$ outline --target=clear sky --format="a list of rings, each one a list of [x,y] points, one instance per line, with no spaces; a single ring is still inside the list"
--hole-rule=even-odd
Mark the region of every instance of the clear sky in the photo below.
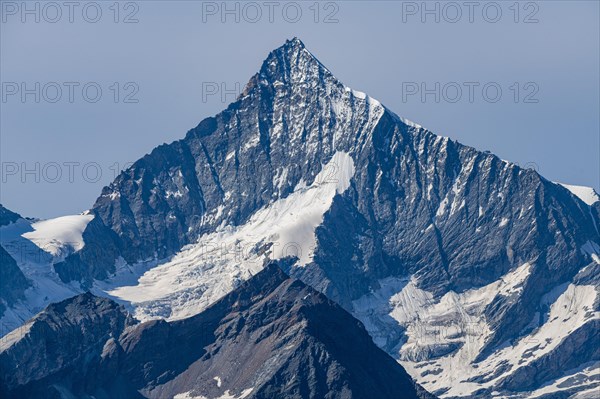
[[[414,121],[433,131],[527,167],[534,167],[549,180],[600,188],[600,84],[599,1],[486,2],[403,2],[381,1],[228,3],[225,11],[222,2],[170,1],[105,2],[76,2],[72,9],[59,3],[2,1],[1,48],[0,60],[2,91],[0,118],[2,177],[0,203],[24,215],[44,218],[80,212],[92,206],[102,187],[110,182],[120,168],[144,155],[157,145],[179,139],[202,119],[217,113],[236,97],[222,88],[236,92],[257,71],[268,52],[295,35],[346,85],[369,94],[403,117]]]

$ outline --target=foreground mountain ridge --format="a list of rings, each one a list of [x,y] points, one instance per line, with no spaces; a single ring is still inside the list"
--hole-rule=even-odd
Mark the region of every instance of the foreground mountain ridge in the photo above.
[[[414,377],[427,388],[447,397],[479,397],[497,392],[514,397],[529,397],[547,385],[571,395],[594,387],[599,357],[594,345],[599,306],[600,202],[586,203],[564,187],[544,179],[538,173],[432,133],[395,115],[378,101],[344,86],[295,38],[272,52],[238,99],[219,115],[204,120],[181,140],[157,147],[106,187],[90,212],[93,217],[81,235],[86,246],[52,262],[61,280],[111,294],[134,307],[139,317],[178,319],[199,312],[262,268],[263,256],[278,257],[274,243],[289,249],[300,261],[285,270],[320,291],[362,320],[378,345],[401,362]],[[306,226],[299,217],[310,198],[324,205]],[[123,288],[121,277],[131,269],[139,287]],[[271,219],[286,227],[271,234]],[[152,283],[160,279],[174,282],[166,287]],[[574,339],[588,351],[578,351],[572,344]],[[223,240],[232,246],[215,249]],[[245,245],[238,257],[237,242]]]
[[[398,363],[374,345],[361,323],[323,295],[284,274],[275,263],[270,265],[197,316],[175,322],[153,321],[140,324],[129,316],[125,309],[112,301],[86,293],[50,306],[27,323],[24,329],[10,334],[0,347],[0,390],[5,398],[92,397],[101,398],[283,398],[378,398],[435,399],[415,384]]]

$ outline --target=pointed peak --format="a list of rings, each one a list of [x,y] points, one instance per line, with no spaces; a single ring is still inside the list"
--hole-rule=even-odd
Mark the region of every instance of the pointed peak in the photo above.
[[[284,45],[282,46],[294,47],[305,48],[305,46],[303,42],[297,37],[293,37],[292,39],[287,39]]]
[[[312,79],[316,79],[320,80],[326,78],[338,84],[329,70],[310,52],[306,48],[303,42],[297,36],[291,39],[287,39],[283,45],[271,51],[267,57],[263,62],[259,72],[252,76],[238,99],[250,95],[258,86],[271,86],[284,84],[305,83]]]
[[[315,61],[320,64],[320,63],[306,48],[303,42],[297,37],[293,37],[292,39],[287,39],[284,44],[272,51],[264,62],[267,62],[274,57],[280,59],[284,59],[289,61],[294,60],[301,57],[307,60]]]
[[[370,106],[383,106],[380,102],[362,92],[353,90],[345,85],[305,47],[304,43],[296,36],[291,39],[287,39],[284,44],[269,53],[268,57],[263,62],[259,72],[253,75],[238,98],[238,100],[258,92],[263,88],[267,88],[267,92],[284,91],[291,96],[303,96],[307,94],[305,89],[309,87],[314,91],[321,91],[334,98],[341,98],[345,96],[351,96],[354,100],[366,102]],[[406,120],[402,120],[403,123],[416,128],[421,127]]]
[[[276,48],[271,51],[269,55],[276,54],[296,54],[302,51],[310,54],[306,48],[305,44],[297,37],[293,37],[292,39],[287,39],[283,44]]]
[[[310,79],[322,79],[327,77],[335,79],[329,70],[307,49],[302,41],[299,38],[295,37],[287,40],[284,44],[270,52],[268,56],[264,61],[259,72],[248,84],[246,92],[254,86],[260,81],[264,83],[276,83],[306,82]]]
[[[102,297],[99,297],[88,291],[66,299],[59,302],[49,304],[45,309],[36,316],[38,318],[44,315],[54,315],[62,317],[66,314],[75,313],[95,312],[99,309],[104,307],[106,308],[121,309],[120,305],[110,299]]]
[[[270,287],[270,290],[274,290],[278,286],[290,278],[281,268],[279,263],[276,261],[271,261],[259,272],[251,278],[245,282],[244,286],[249,289],[258,288],[262,290],[266,287]]]

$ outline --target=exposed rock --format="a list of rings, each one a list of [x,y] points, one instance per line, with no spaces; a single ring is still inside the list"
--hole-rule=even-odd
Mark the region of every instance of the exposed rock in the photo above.
[[[15,331],[5,338],[0,353],[2,396],[8,398],[46,398],[49,392],[56,397],[84,397],[109,398],[128,397],[165,398],[187,393],[191,396],[220,397],[226,394],[246,398],[435,398],[413,382],[400,365],[374,344],[361,323],[329,299],[301,282],[288,278],[276,264],[272,264],[199,315],[177,322],[153,321],[135,325],[123,308],[111,301],[84,294],[50,306],[28,323],[17,337]]]
[[[526,391],[532,388],[536,388],[545,382],[562,376],[561,370],[567,370],[572,369],[581,364],[600,360],[600,320],[594,319],[585,324],[571,334],[554,350],[548,354],[525,366],[518,369],[513,373],[504,379],[500,385],[503,388],[512,391]]]
[[[26,278],[18,266],[16,262],[4,248],[0,245],[0,318],[4,312],[4,306],[14,304],[19,299],[23,298],[24,292],[30,285],[30,283]]]
[[[2,205],[0,203],[0,227],[3,226],[16,222],[21,216],[17,213],[11,211],[6,208]]]
[[[0,318],[4,313],[4,311],[18,300],[23,298],[24,292],[31,284],[24,275],[18,266],[14,258],[0,245]],[[0,204],[0,227],[8,225],[15,222],[21,218],[20,215],[9,210]]]

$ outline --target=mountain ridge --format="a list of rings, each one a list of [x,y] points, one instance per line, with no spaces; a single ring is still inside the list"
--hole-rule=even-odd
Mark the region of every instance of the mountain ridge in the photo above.
[[[9,397],[41,397],[55,389],[61,395],[94,395],[98,397],[140,397],[157,398],[186,396],[206,397],[273,398],[279,397],[300,398],[397,398],[434,399],[427,392],[413,382],[400,365],[374,345],[361,323],[321,294],[297,280],[290,279],[276,264],[271,264],[235,290],[198,315],[176,322],[151,321],[140,324],[129,317],[123,308],[108,299],[96,297],[89,292],[49,306],[29,322],[27,331],[1,348],[0,355],[2,392]],[[36,352],[49,338],[59,344],[51,355],[41,358],[26,355]],[[27,369],[13,374],[11,367],[15,361]],[[341,333],[347,340],[331,339]],[[71,339],[75,333],[85,340]],[[95,318],[102,320],[89,324]]]

